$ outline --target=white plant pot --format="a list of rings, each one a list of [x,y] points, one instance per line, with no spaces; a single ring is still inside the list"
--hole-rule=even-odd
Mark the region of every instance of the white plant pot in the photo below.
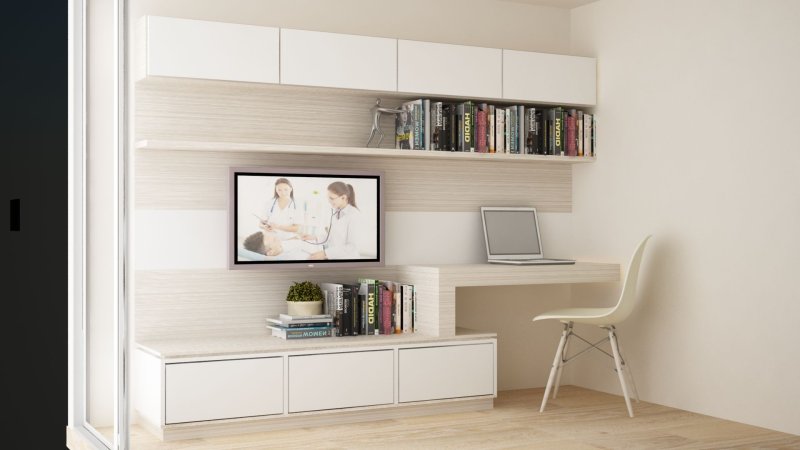
[[[288,314],[293,316],[298,315],[311,315],[322,314],[322,301],[312,302],[287,302]]]

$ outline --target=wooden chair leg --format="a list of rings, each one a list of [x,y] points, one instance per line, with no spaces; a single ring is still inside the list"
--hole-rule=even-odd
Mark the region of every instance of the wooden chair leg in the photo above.
[[[557,349],[546,387],[542,402],[539,412],[543,412],[545,408],[551,388],[555,380],[556,373],[560,364],[562,353],[566,340],[568,334],[569,324],[564,324],[564,328]]]
[[[619,379],[625,400],[628,411],[630,417],[634,417],[632,408],[623,371],[621,359],[618,347],[617,339],[615,333],[615,329],[613,326],[609,328],[609,337],[614,358],[616,369]]]

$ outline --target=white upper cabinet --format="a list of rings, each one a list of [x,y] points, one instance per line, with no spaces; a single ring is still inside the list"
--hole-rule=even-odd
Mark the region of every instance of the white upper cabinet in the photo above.
[[[498,49],[403,40],[398,40],[398,91],[413,93],[483,98],[502,98],[502,50]]]
[[[596,105],[596,58],[507,50],[503,50],[503,99],[533,102],[542,102],[562,104]]]
[[[277,28],[150,16],[143,19],[144,52],[140,66],[139,77],[152,76],[164,76],[252,82],[278,83],[278,68],[279,32]]]
[[[280,49],[281,75],[281,84],[330,87],[387,91],[395,91],[397,87],[397,76],[396,39],[286,29],[281,29]]]

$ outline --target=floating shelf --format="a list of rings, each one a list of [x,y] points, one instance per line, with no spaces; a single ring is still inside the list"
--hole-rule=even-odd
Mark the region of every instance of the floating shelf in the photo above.
[[[220,152],[252,152],[303,155],[357,156],[429,159],[500,161],[504,162],[539,163],[545,162],[549,163],[568,164],[590,163],[595,161],[596,157],[580,157],[510,154],[412,150],[404,150],[380,148],[318,146],[221,142],[162,140],[143,140],[136,143],[136,149],[147,150],[191,151]]]

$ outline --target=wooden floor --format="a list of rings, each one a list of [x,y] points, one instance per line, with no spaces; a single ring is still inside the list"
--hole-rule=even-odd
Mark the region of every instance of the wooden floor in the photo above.
[[[773,448],[800,449],[800,437],[643,402],[634,404],[635,418],[628,418],[623,399],[619,397],[571,386],[564,386],[559,393],[559,398],[549,402],[546,413],[537,412],[544,389],[535,389],[500,392],[493,410],[390,420],[366,423],[268,432],[234,436],[162,443],[140,427],[132,427],[131,448],[137,450],[194,449],[198,450],[247,449],[356,449],[369,448],[392,449],[572,449],[673,448],[686,449]]]

